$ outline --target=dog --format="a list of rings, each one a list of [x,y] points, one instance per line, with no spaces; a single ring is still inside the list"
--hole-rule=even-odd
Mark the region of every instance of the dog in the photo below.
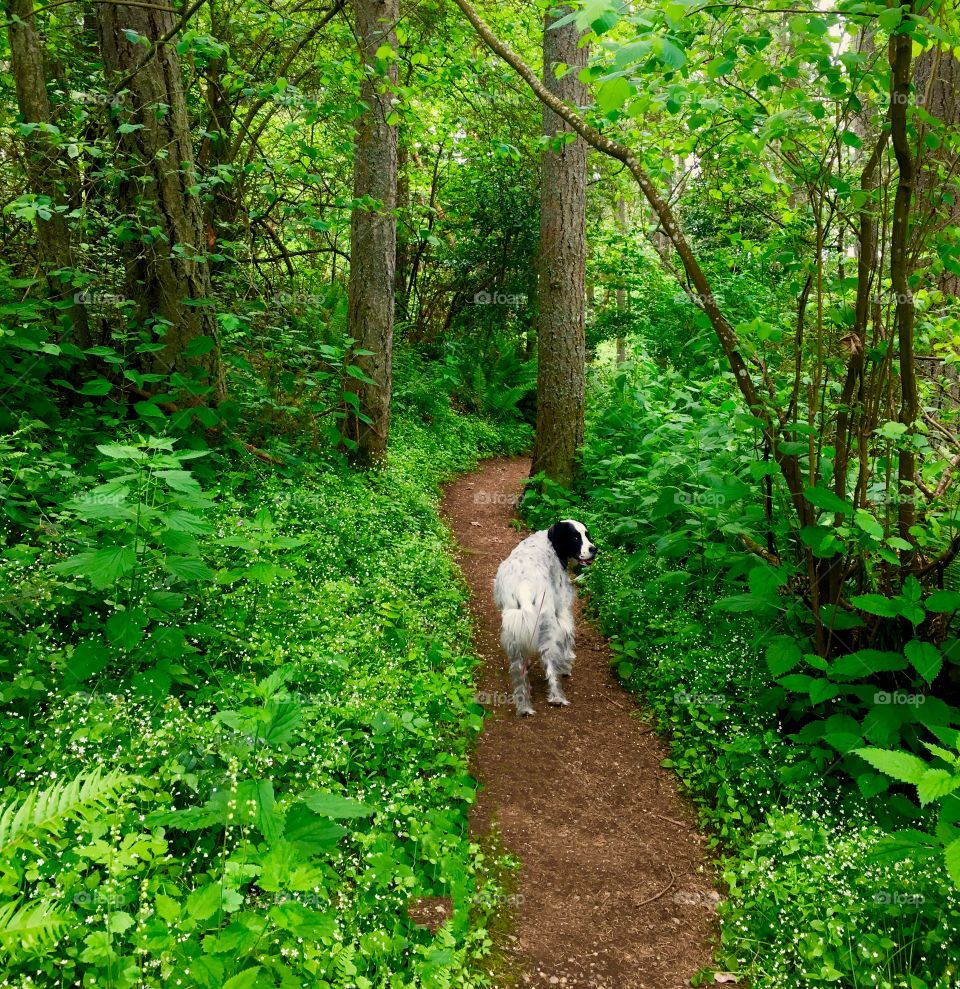
[[[494,582],[494,600],[502,615],[501,644],[508,658],[514,697],[518,716],[534,715],[528,672],[531,661],[537,654],[544,668],[548,685],[548,703],[557,706],[569,705],[560,685],[560,676],[571,676],[574,659],[574,623],[572,609],[575,592],[567,571],[568,564],[575,563],[585,566],[593,562],[597,551],[583,523],[568,518],[537,532],[522,541],[499,566]]]

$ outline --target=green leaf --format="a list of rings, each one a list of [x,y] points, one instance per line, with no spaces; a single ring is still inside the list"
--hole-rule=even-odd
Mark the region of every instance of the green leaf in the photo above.
[[[134,922],[133,918],[129,913],[122,911],[117,911],[109,915],[107,922],[107,929],[113,933],[121,933],[133,926]]]
[[[879,594],[865,594],[851,597],[851,604],[859,609],[876,616],[890,618],[899,616],[902,612],[894,600]]]
[[[293,737],[296,729],[300,726],[302,719],[302,706],[296,702],[271,701],[267,704],[265,709],[270,715],[270,719],[263,731],[261,737],[265,743],[273,745],[289,742]]]
[[[373,808],[347,797],[324,791],[312,791],[303,794],[300,799],[317,814],[327,817],[337,819],[364,817],[369,816],[376,812]]]
[[[883,528],[879,523],[870,513],[863,509],[857,509],[854,516],[855,524],[866,533],[875,539],[881,540],[885,534]]]
[[[708,78],[715,79],[728,73],[736,66],[736,57],[733,55],[719,56],[709,61],[705,66]]]
[[[235,975],[222,984],[222,989],[254,989],[257,985],[259,973],[261,970],[261,966],[255,966],[246,969]]]
[[[114,644],[124,649],[130,649],[142,640],[150,620],[142,609],[137,608],[114,613],[106,623],[107,638]]]
[[[841,688],[836,684],[825,678],[824,679],[816,680],[809,686],[809,695],[812,703],[815,705],[837,696],[841,692]]]
[[[181,911],[181,904],[176,900],[159,892],[154,898],[154,906],[158,915],[164,920],[171,924],[179,919]]]
[[[100,444],[96,447],[99,452],[112,459],[127,459],[139,461],[147,459],[148,455],[145,451],[137,447],[127,445],[113,444]]]
[[[214,576],[213,571],[199,558],[187,556],[168,556],[164,562],[165,569],[174,576],[187,582],[204,581],[211,581]]]
[[[192,891],[186,899],[186,910],[189,917],[198,920],[207,920],[215,915],[220,908],[222,900],[222,890],[220,884],[211,882]]]
[[[99,377],[85,383],[79,390],[78,394],[90,396],[104,396],[110,393],[114,387],[112,382],[103,377]]]
[[[960,838],[956,838],[946,846],[944,855],[946,868],[949,875],[955,886],[960,890]]]
[[[802,693],[809,693],[811,687],[818,681],[814,678],[805,674],[791,674],[777,679],[778,684],[789,690]]]
[[[943,664],[943,658],[938,648],[930,643],[915,639],[906,644],[904,651],[911,664],[917,672],[927,683],[931,683],[939,673]]]
[[[927,610],[934,612],[947,612],[960,609],[960,592],[947,590],[938,590],[929,595],[924,603]]]
[[[837,496],[834,492],[826,488],[814,487],[808,487],[804,492],[804,498],[816,507],[828,512],[840,514],[851,514],[854,510],[853,505]]]
[[[802,658],[802,651],[795,641],[789,636],[779,636],[771,642],[766,651],[766,659],[769,670],[774,677],[778,677],[787,673],[798,665]]]
[[[625,77],[621,76],[604,82],[599,88],[596,95],[596,104],[601,113],[607,114],[620,109],[631,96],[631,86]]]
[[[191,356],[202,356],[212,351],[216,345],[216,341],[211,337],[203,335],[195,338],[184,348],[184,354]]]
[[[70,575],[87,577],[97,589],[104,589],[113,585],[121,577],[130,573],[136,565],[136,554],[132,547],[114,547],[106,549],[81,553],[63,562],[53,565],[52,569],[57,572]]]
[[[879,673],[897,671],[906,668],[907,663],[902,654],[870,649],[863,649],[841,657],[831,663],[828,671],[829,675],[842,677],[863,678]]]
[[[898,781],[917,785],[927,770],[927,764],[917,756],[906,752],[875,748],[861,748],[852,750],[874,768]]]
[[[955,774],[943,769],[932,768],[925,772],[917,785],[918,796],[922,805],[926,805],[949,794],[960,787],[960,774]]]
[[[67,661],[65,665],[66,673],[66,685],[71,688],[75,688],[80,683],[99,673],[108,665],[110,658],[110,652],[99,637],[84,640],[75,647],[73,654]]]
[[[341,837],[348,833],[346,829],[334,823],[324,816],[318,815],[303,803],[299,802],[292,805],[287,811],[284,828],[284,837],[289,841],[306,846],[309,851],[315,852],[328,850],[336,846]]]
[[[677,69],[682,68],[686,61],[686,56],[682,49],[670,40],[664,37],[659,37],[654,40],[653,49],[654,53],[661,62],[670,69]]]
[[[881,11],[877,17],[877,21],[881,29],[889,34],[895,31],[902,21],[903,13],[903,8],[898,4]]]

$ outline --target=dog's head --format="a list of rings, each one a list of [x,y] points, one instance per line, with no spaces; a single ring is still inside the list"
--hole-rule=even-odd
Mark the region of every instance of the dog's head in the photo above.
[[[547,530],[548,538],[561,561],[566,566],[570,561],[574,561],[584,566],[592,563],[597,551],[595,546],[590,540],[586,527],[580,522],[573,520],[563,520],[553,525]]]

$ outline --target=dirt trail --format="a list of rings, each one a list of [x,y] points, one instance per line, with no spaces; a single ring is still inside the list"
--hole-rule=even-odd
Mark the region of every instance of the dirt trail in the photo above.
[[[678,796],[675,777],[659,764],[667,755],[665,746],[636,715],[636,700],[616,683],[608,667],[609,647],[584,620],[577,605],[577,658],[574,675],[564,686],[572,706],[554,709],[546,704],[544,680],[538,666],[532,677],[535,717],[520,719],[508,702],[510,686],[506,662],[498,642],[500,618],[492,599],[492,582],[497,566],[523,536],[510,525],[516,497],[530,468],[528,459],[489,460],[478,470],[447,487],[442,512],[460,544],[458,561],[472,589],[471,606],[477,632],[477,649],[484,662],[477,683],[491,713],[474,755],[474,771],[483,786],[471,823],[475,834],[482,835],[495,825],[506,849],[523,862],[514,898],[512,927],[505,946],[521,987],[561,986],[567,989],[681,989],[698,969],[708,964],[715,917],[704,840],[695,829],[691,812]]]

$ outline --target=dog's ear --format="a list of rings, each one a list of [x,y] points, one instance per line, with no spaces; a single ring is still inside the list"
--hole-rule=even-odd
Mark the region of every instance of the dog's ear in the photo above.
[[[569,522],[563,521],[550,526],[547,531],[548,539],[564,566],[569,559],[579,553],[580,538],[574,527]]]

